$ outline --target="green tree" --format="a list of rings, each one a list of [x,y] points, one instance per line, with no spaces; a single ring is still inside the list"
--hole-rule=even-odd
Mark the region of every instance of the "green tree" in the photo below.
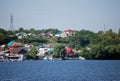
[[[57,58],[62,58],[63,60],[66,54],[65,46],[61,45],[56,45],[54,48],[54,55],[53,56]]]
[[[31,28],[29,31],[33,34],[37,33],[36,32],[34,28]]]
[[[34,59],[35,58],[37,53],[37,49],[34,47],[32,47],[29,53],[30,53],[30,57],[31,55]]]
[[[0,44],[7,44],[9,41],[17,39],[17,37],[12,34],[14,33],[10,31],[6,31],[6,30],[0,28]]]
[[[58,32],[60,31],[57,29],[50,29],[52,28],[44,30],[44,33],[50,32],[54,34],[52,35],[54,35]]]
[[[85,58],[86,59],[90,59],[90,55],[89,51],[85,48],[83,48],[82,48],[80,53],[79,51],[79,56],[81,56]]]
[[[20,27],[18,30],[18,32],[23,32],[24,30],[24,28]]]

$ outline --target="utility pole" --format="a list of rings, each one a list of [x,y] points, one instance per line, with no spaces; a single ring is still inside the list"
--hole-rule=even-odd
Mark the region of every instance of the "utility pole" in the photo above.
[[[10,26],[9,30],[12,31],[14,31],[13,20],[13,15],[11,13],[10,18]]]
[[[106,25],[104,23],[104,28],[103,32],[105,33],[105,29]]]

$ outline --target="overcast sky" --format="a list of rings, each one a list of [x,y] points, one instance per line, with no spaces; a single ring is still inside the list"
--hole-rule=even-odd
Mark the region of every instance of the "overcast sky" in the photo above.
[[[10,15],[12,12],[14,21],[13,19],[14,28],[17,29],[21,27],[25,28],[23,29],[28,29],[32,28],[39,29],[57,28],[60,30],[72,29],[75,30],[80,30],[84,29],[89,30],[96,32],[100,30],[103,30],[105,23],[105,29],[107,30],[111,28],[114,30],[112,31],[118,31],[118,30],[120,27],[120,0],[0,0],[0,27],[2,28],[9,29],[10,25]]]

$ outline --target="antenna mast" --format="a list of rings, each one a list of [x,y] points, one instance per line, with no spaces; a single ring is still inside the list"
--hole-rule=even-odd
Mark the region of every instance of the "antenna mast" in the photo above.
[[[11,13],[10,18],[10,26],[9,30],[12,31],[14,31],[13,20],[13,15]]]
[[[105,29],[106,25],[104,23],[104,32],[105,34]]]

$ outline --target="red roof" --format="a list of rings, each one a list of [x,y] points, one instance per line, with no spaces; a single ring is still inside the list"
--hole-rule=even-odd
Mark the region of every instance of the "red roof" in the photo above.
[[[74,53],[72,50],[74,49],[67,47],[66,50],[67,55],[71,56],[75,54]]]
[[[70,30],[66,30],[63,32],[74,32],[74,30],[72,30],[68,29]]]

